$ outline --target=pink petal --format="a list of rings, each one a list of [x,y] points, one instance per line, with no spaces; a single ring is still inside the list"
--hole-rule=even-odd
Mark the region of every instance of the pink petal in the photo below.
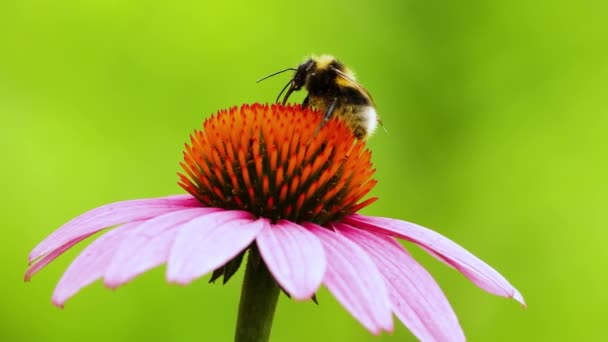
[[[425,341],[464,341],[465,337],[455,314],[441,289],[429,273],[411,257],[409,253],[396,241],[385,235],[379,235],[343,224],[335,224],[341,233],[364,249],[368,253],[383,275],[387,285],[393,309],[398,317],[412,332],[419,339]]]
[[[218,208],[189,208],[162,215],[149,220],[137,227],[129,236],[125,238],[104,275],[104,282],[107,287],[115,288],[128,282],[138,275],[167,261],[170,249],[174,241],[180,225],[191,220],[219,210]]]
[[[91,210],[73,219],[55,231],[35,247],[29,256],[29,263],[63,246],[71,241],[91,234],[108,227],[127,222],[138,220],[142,220],[187,207],[195,207],[201,205],[195,198],[190,195],[178,195],[169,197],[124,201],[106,205]]]
[[[56,306],[63,307],[65,302],[82,288],[92,283],[101,277],[109,265],[116,251],[124,238],[130,234],[141,222],[132,222],[123,225],[106,233],[94,241],[82,251],[70,265],[60,280],[53,294],[52,301]]]
[[[372,217],[355,214],[345,218],[343,221],[355,227],[408,240],[420,245],[426,250],[431,250],[433,256],[440,256],[439,260],[444,261],[458,270],[479,287],[488,292],[500,296],[513,298],[525,306],[525,303],[521,295],[506,279],[490,266],[457,244],[445,237],[429,229],[404,221],[386,218]]]
[[[368,254],[354,243],[337,232],[312,224],[307,223],[306,225],[323,243],[327,260],[327,270],[324,278],[324,282],[328,289],[347,310],[372,333],[377,334],[382,330],[392,331],[393,325],[391,311],[391,305],[384,280],[378,269]]]
[[[317,237],[302,226],[283,219],[276,224],[272,224],[265,220],[265,227],[257,236],[256,241],[262,258],[275,279],[284,290],[298,300],[310,299],[320,286],[326,269],[326,260],[322,245]]]
[[[66,251],[76,244],[94,234],[95,233],[90,233],[90,234],[79,237],[67,242],[61,246],[57,248],[51,252],[38,259],[32,264],[30,266],[25,273],[24,280],[28,281],[37,273],[52,261],[61,255]]]
[[[167,271],[167,278],[170,282],[174,282],[184,285],[205,274],[225,264],[250,245],[264,226],[264,219],[259,219],[254,221],[250,213],[242,211],[224,211],[213,213],[191,221],[179,227],[179,231],[170,253]]]

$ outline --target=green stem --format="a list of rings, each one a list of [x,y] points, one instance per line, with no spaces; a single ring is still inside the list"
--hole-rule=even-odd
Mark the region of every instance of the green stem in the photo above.
[[[250,248],[241,294],[235,338],[234,342],[265,342],[269,340],[270,333],[274,314],[278,300],[280,290],[278,286],[262,260],[255,245]]]

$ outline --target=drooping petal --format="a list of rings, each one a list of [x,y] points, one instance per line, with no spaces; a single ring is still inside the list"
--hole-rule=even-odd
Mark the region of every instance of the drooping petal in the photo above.
[[[377,266],[384,277],[395,314],[410,330],[417,338],[423,341],[464,341],[465,337],[457,318],[447,299],[438,285],[429,273],[419,264],[412,257],[402,246],[390,237],[354,228],[345,224],[334,224],[336,228],[348,238],[365,250]]]
[[[313,224],[307,223],[305,225],[320,239],[324,247],[327,260],[327,268],[323,282],[340,303],[364,326],[372,333],[379,334],[381,330],[392,331],[393,325],[391,310],[391,305],[384,280],[378,269],[368,254],[357,245],[337,232]]]
[[[104,284],[109,287],[114,288],[124,284],[128,282],[138,275],[167,261],[171,247],[173,244],[178,231],[177,227],[184,223],[207,214],[221,210],[217,208],[190,208],[176,211],[153,218],[140,225],[127,237],[123,241],[104,276]]]
[[[271,273],[282,288],[297,300],[310,299],[318,289],[323,279],[326,268],[326,259],[322,245],[317,237],[302,226],[283,219],[276,224],[272,224],[265,219],[265,227],[258,235],[256,240],[261,256]]]
[[[479,287],[488,292],[500,296],[513,298],[525,306],[524,300],[520,293],[501,275],[494,269],[459,245],[438,233],[418,225],[404,221],[386,218],[365,216],[358,214],[345,217],[344,222],[355,227],[408,240],[420,245],[426,249],[433,251],[432,255],[447,263],[457,269]]]
[[[205,274],[225,264],[251,244],[264,226],[263,219],[254,220],[250,213],[242,211],[223,211],[212,213],[191,221],[181,226],[170,253],[167,270],[167,280],[184,285]]]
[[[27,270],[24,277],[24,281],[29,281],[33,276],[41,270],[47,265],[73,246],[85,239],[94,234],[95,233],[91,233],[79,237],[67,242],[61,246],[60,246],[51,252],[43,256],[30,265]]]
[[[92,283],[101,277],[109,265],[116,251],[124,238],[128,236],[141,222],[130,222],[108,232],[103,235],[94,241],[82,251],[70,265],[63,275],[55,289],[52,299],[53,304],[62,308],[64,303],[82,288]]]
[[[114,203],[93,209],[71,220],[55,231],[33,249],[29,256],[29,263],[59,248],[69,242],[83,236],[87,236],[108,227],[115,225],[132,221],[142,220],[187,207],[197,207],[201,205],[192,195],[178,195],[168,197],[148,199],[132,200]]]

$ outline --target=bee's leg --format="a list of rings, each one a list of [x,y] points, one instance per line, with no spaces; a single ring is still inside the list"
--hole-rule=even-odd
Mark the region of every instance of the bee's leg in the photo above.
[[[314,134],[315,137],[316,135],[319,131],[326,123],[328,121],[335,110],[338,102],[338,98],[334,98],[328,107],[324,117],[318,128],[316,130]]]
[[[307,95],[303,101],[302,106],[304,108],[308,107],[309,103],[309,96]]]
[[[338,98],[334,98],[328,107],[327,111],[326,111],[324,119],[322,123],[323,126],[329,119],[335,110],[338,102]]]

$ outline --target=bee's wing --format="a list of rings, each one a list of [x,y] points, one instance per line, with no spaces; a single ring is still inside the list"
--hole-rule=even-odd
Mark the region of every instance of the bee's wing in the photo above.
[[[356,81],[340,70],[336,68],[332,68],[337,74],[339,76],[351,83],[353,87],[354,87],[358,90],[363,94],[369,98],[372,103],[374,103],[373,99],[371,95],[367,90]]]
[[[367,90],[356,81],[343,72],[335,68],[332,69],[336,71],[337,75],[343,78],[348,81],[363,94],[367,96],[370,100],[373,105],[374,103],[372,96],[367,91]],[[384,129],[387,134],[388,134],[388,132],[379,116],[377,116],[377,121]]]

